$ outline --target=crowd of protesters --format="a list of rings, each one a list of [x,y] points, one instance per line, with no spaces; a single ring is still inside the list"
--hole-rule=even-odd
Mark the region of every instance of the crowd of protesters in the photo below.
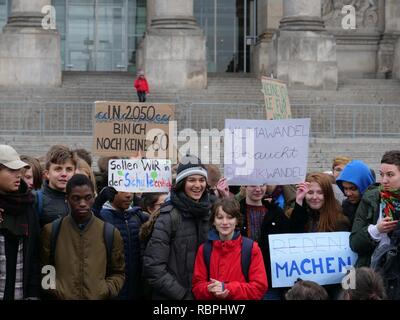
[[[377,250],[388,244],[397,233],[400,210],[400,151],[388,151],[383,155],[379,172],[380,182],[376,184],[375,173],[363,161],[344,157],[334,159],[331,172],[310,172],[304,181],[295,186],[250,185],[239,187],[230,186],[216,166],[202,164],[200,159],[191,155],[183,156],[177,166],[170,193],[141,193],[118,192],[107,184],[107,167],[109,158],[99,158],[99,172],[93,173],[91,154],[83,149],[72,150],[64,145],[53,145],[44,157],[39,159],[18,154],[12,146],[0,144],[0,300],[41,299],[159,299],[182,300],[186,299],[259,300],[379,300],[387,298],[383,275],[369,267]],[[349,245],[358,255],[356,274],[356,288],[344,289],[337,285],[322,285],[300,278],[289,288],[272,288],[270,255],[268,234],[350,231]],[[41,273],[43,266],[52,266],[55,271],[55,279],[48,278],[48,286],[42,286],[47,275]]]

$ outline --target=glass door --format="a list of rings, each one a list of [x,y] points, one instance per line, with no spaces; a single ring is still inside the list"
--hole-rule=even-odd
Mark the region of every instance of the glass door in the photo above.
[[[66,13],[66,69],[77,71],[127,71],[127,0],[67,0]]]
[[[97,15],[97,26],[96,61],[96,71],[127,71],[127,30],[126,11],[127,13],[126,0],[98,0]]]
[[[256,0],[203,0],[194,2],[194,12],[197,22],[202,29],[206,37],[208,72],[249,72],[250,60],[250,51],[255,42],[255,38],[251,34],[256,34],[255,25],[255,10]]]

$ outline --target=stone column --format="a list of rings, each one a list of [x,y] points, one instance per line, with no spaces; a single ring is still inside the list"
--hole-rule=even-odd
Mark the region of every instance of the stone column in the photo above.
[[[274,44],[273,71],[277,78],[286,82],[291,87],[323,89],[337,89],[338,73],[336,55],[336,43],[334,37],[325,31],[324,23],[321,17],[321,0],[283,0],[283,17],[280,23],[279,30],[274,36],[273,40]]]
[[[206,40],[193,15],[193,0],[153,0],[154,15],[151,19],[151,24],[147,31],[144,39],[141,45],[141,51],[139,54],[142,58],[138,67],[144,69],[151,87],[156,88],[184,89],[187,88],[206,88],[207,81]]]
[[[379,44],[378,57],[378,63],[377,78],[388,78],[391,72],[394,79],[396,74],[400,74],[400,70],[395,70],[396,66],[400,67],[398,63],[394,60],[396,57],[400,56],[400,51],[396,54],[395,50],[400,50],[396,44],[397,41],[400,36],[400,2],[397,0],[386,0],[384,9],[385,15],[385,21],[384,32],[381,40]]]
[[[41,13],[43,7],[51,4],[51,0],[12,0],[11,13],[7,24],[0,35],[0,85],[7,86],[57,86],[61,85],[61,68],[60,37],[57,30],[45,29],[42,26],[42,21],[45,15]]]
[[[394,79],[396,79],[400,80],[400,37],[397,37],[397,40],[394,49],[393,70],[392,73]]]
[[[279,27],[279,23],[282,18],[283,12],[283,0],[258,0],[257,17],[258,24],[257,29],[261,31],[257,36],[257,42],[254,48],[252,68],[254,73],[260,76],[270,76],[272,72],[271,65],[271,59],[273,56],[273,48],[272,37]]]

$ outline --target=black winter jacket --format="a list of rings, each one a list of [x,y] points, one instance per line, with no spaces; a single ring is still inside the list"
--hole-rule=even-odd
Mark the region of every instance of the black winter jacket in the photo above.
[[[195,258],[199,245],[206,240],[209,228],[210,210],[210,202],[207,191],[204,193],[200,201],[203,206],[202,210],[195,210],[194,207],[198,204],[191,200],[183,201],[181,195],[171,191],[171,201],[166,202],[160,210],[161,212],[155,223],[153,232],[145,250],[143,261],[144,274],[153,290],[153,299],[171,299],[173,300],[194,299],[191,291],[192,285],[192,280]],[[175,207],[178,211],[180,219],[175,235],[173,235],[170,211]]]

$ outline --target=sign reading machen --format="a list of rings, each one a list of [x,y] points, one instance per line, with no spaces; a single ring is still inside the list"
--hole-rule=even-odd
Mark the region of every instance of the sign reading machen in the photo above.
[[[175,106],[170,104],[152,104],[131,102],[111,102],[104,101],[95,103],[93,146],[94,153],[98,155],[109,156],[143,156],[155,158],[164,158],[169,154],[170,140],[168,127],[169,121],[174,120]]]

